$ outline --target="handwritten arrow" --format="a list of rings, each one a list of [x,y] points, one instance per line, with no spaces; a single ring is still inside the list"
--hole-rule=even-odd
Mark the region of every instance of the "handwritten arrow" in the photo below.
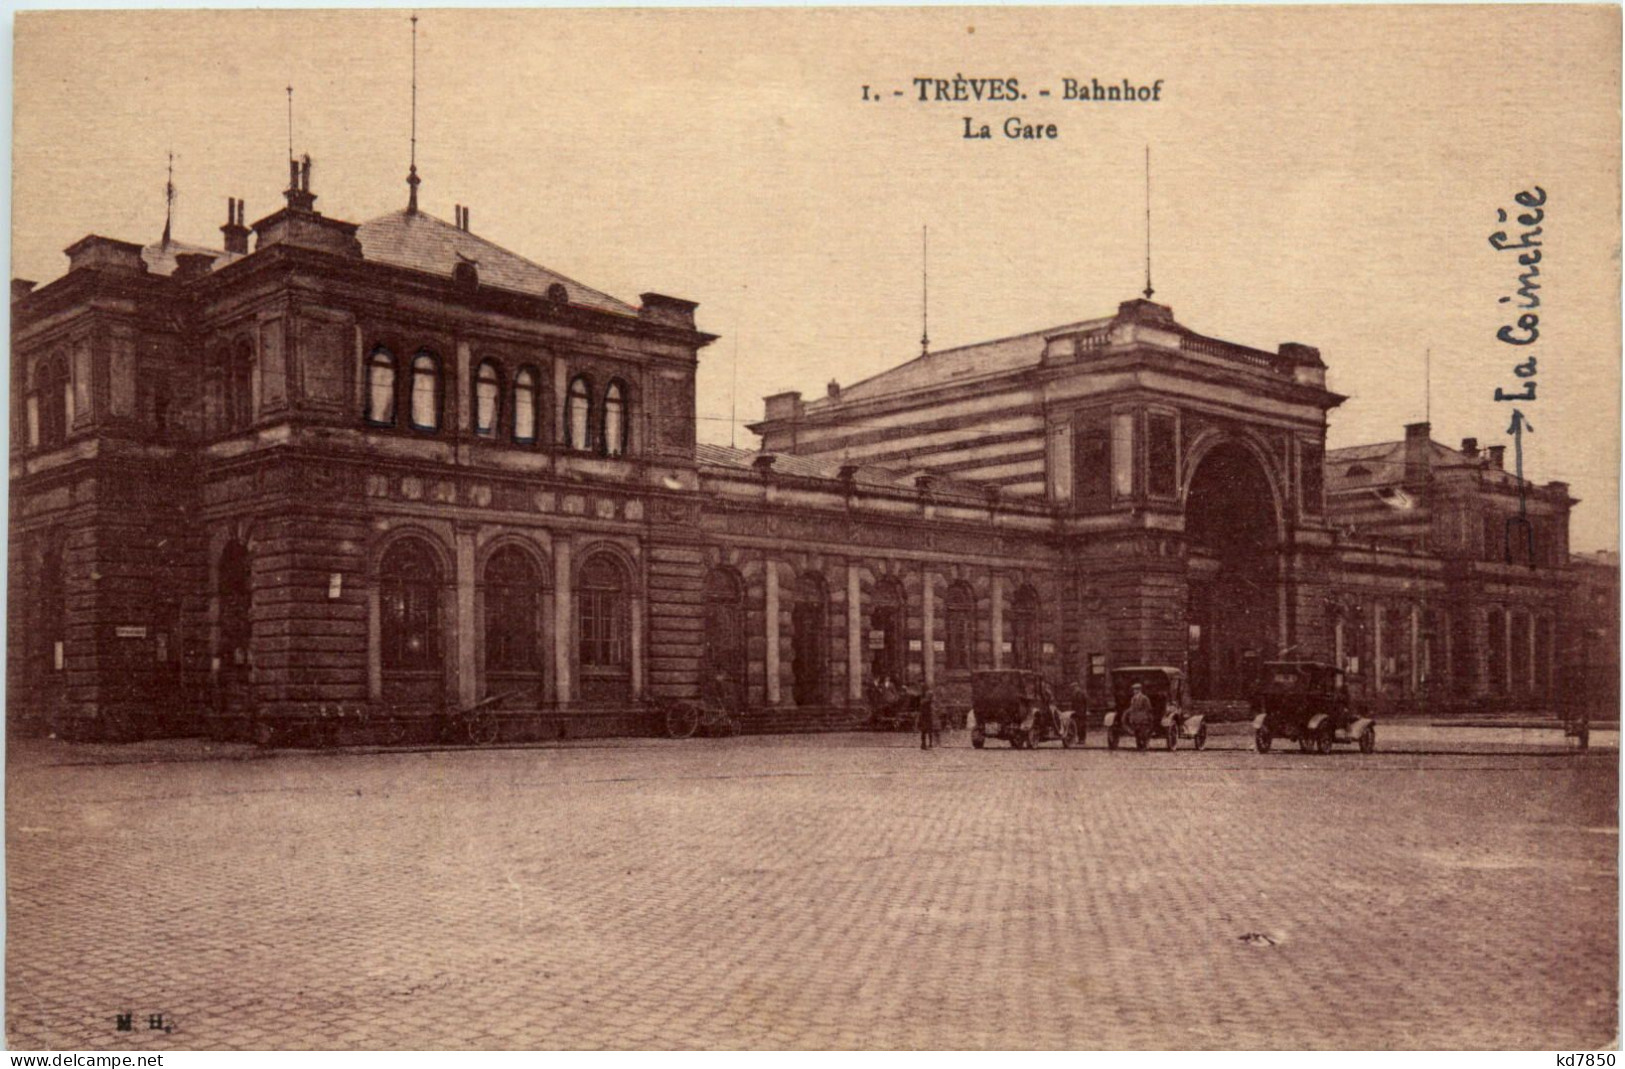
[[[1515,438],[1515,475],[1517,480],[1519,500],[1519,515],[1516,522],[1523,528],[1529,567],[1534,568],[1535,557],[1532,528],[1527,518],[1527,486],[1523,473],[1523,434],[1526,430],[1533,434],[1534,429],[1522,412],[1515,407],[1507,433]],[[1504,548],[1509,562],[1511,557],[1510,536],[1510,520],[1507,533],[1508,545]]]
[[[1512,420],[1507,432],[1515,438],[1515,473],[1519,486],[1520,514],[1526,514],[1525,483],[1523,473],[1523,450],[1522,437],[1525,430],[1533,433],[1534,429],[1522,412],[1515,408],[1512,413]]]

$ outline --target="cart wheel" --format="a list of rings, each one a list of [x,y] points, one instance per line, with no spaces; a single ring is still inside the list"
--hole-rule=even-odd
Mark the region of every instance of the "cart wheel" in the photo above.
[[[1172,724],[1167,728],[1166,739],[1166,748],[1170,751],[1177,749],[1179,736],[1179,728],[1177,724]]]
[[[1193,743],[1194,749],[1198,751],[1204,749],[1207,741],[1207,730],[1204,723],[1198,730],[1194,738]]]
[[[1077,728],[1075,722],[1069,720],[1062,730],[1061,741],[1064,749],[1071,749],[1077,742]]]
[[[1335,739],[1335,729],[1328,729],[1320,734],[1315,741],[1317,752],[1321,754],[1329,754],[1333,751],[1333,747]]]
[[[1375,750],[1376,740],[1374,726],[1368,726],[1359,738],[1359,747],[1362,754],[1371,754]]]
[[[479,711],[468,715],[465,726],[465,731],[468,742],[474,745],[485,745],[495,741],[498,735],[499,725],[495,717],[487,712]]]
[[[971,741],[973,748],[978,749],[982,749],[985,744],[985,736],[979,728],[973,731]]]
[[[1258,753],[1267,753],[1271,750],[1272,738],[1268,728],[1258,728],[1255,732],[1255,746]]]
[[[1135,735],[1135,741],[1137,750],[1144,751],[1148,748],[1150,740],[1150,732],[1148,728],[1138,730]]]
[[[1305,731],[1305,732],[1299,735],[1297,740],[1301,752],[1306,754],[1314,751],[1315,747],[1315,741],[1313,737]]]
[[[1120,743],[1120,730],[1114,725],[1108,729],[1107,744],[1108,749],[1114,750],[1118,748]]]

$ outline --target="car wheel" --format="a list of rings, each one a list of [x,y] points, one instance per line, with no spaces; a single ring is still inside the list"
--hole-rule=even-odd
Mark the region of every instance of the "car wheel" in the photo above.
[[[1150,733],[1149,729],[1142,729],[1135,732],[1135,739],[1136,749],[1140,751],[1144,751],[1148,748],[1150,740]]]
[[[1315,738],[1306,731],[1299,735],[1297,741],[1301,752],[1306,754],[1314,751],[1315,747]]]
[[[1316,738],[1316,748],[1318,753],[1323,754],[1329,754],[1332,752],[1335,739],[1334,729],[1327,729]]]
[[[1077,743],[1077,730],[1075,722],[1068,721],[1062,730],[1061,741],[1064,749],[1070,749]]]
[[[1120,742],[1120,731],[1114,726],[1108,729],[1107,742],[1107,748],[1111,750],[1118,749]]]
[[[1177,749],[1179,737],[1179,728],[1176,723],[1168,727],[1166,734],[1166,748],[1170,751]]]
[[[1359,738],[1359,747],[1362,754],[1369,754],[1373,752],[1375,748],[1376,740],[1374,726],[1368,726]]]
[[[469,716],[465,725],[467,741],[473,745],[487,745],[497,740],[499,732],[499,724],[495,716],[485,712],[476,712]]]
[[[1192,744],[1197,751],[1204,749],[1207,741],[1207,730],[1205,724],[1198,729]]]
[[[1258,753],[1267,753],[1271,750],[1272,738],[1270,733],[1267,728],[1258,728],[1255,733],[1255,746]]]
[[[1589,724],[1582,724],[1578,731],[1577,740],[1578,748],[1583,751],[1588,749],[1589,745]]]
[[[973,730],[971,739],[972,748],[981,749],[985,746],[985,734],[978,728]]]

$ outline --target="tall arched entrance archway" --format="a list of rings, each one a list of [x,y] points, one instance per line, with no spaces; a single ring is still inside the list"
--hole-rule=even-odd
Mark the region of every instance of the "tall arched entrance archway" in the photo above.
[[[1203,699],[1242,699],[1251,696],[1260,663],[1276,656],[1278,644],[1279,525],[1272,486],[1258,458],[1243,445],[1227,441],[1212,448],[1199,461],[1186,495],[1186,530],[1189,548],[1188,658],[1192,697]]]

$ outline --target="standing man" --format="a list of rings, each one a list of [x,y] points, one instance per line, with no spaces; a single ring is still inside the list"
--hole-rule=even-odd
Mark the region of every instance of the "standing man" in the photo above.
[[[935,715],[933,694],[929,687],[924,687],[919,698],[917,718],[917,726],[920,732],[922,750],[930,749],[940,743],[940,733]]]

